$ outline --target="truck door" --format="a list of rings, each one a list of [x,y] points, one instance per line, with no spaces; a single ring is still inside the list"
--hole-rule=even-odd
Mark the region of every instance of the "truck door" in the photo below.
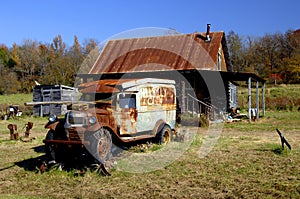
[[[136,95],[134,94],[126,94],[122,93],[120,94],[119,95],[119,106],[120,116],[119,120],[120,128],[120,135],[129,135],[137,133],[137,121],[138,113],[136,107]]]

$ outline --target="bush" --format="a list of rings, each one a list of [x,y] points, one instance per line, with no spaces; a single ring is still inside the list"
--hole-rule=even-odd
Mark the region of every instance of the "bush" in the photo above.
[[[282,97],[279,97],[275,98],[267,97],[266,100],[266,108],[270,110],[274,110],[278,111],[282,110],[289,111],[297,110],[300,104],[300,99],[294,99],[290,97],[286,96]]]

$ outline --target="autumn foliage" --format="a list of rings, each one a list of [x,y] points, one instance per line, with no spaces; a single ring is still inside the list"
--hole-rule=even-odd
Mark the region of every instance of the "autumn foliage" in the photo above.
[[[36,81],[42,84],[62,84],[71,86],[74,84],[75,76],[80,68],[85,64],[91,65],[98,54],[94,54],[92,59],[90,58],[91,54],[90,52],[98,46],[97,42],[93,39],[88,39],[82,46],[79,42],[77,36],[74,36],[74,41],[72,46],[68,46],[64,43],[61,35],[57,35],[51,43],[43,43],[28,39],[24,40],[21,45],[13,44],[12,48],[0,43],[0,94],[3,94],[31,92]],[[227,44],[232,64],[235,71],[240,72],[255,72],[270,83],[276,82],[281,83],[300,83],[300,29],[296,31],[289,30],[284,34],[279,33],[271,34],[266,34],[262,37],[240,36],[232,31],[227,34]]]
[[[10,48],[4,45],[0,45],[0,94],[6,94],[22,92],[24,93],[31,92],[32,88],[35,84],[35,81],[41,84],[60,84],[72,86],[74,83],[75,76],[82,63],[86,57],[93,49],[97,48],[97,42],[92,39],[86,40],[84,47],[79,43],[78,39],[75,35],[73,44],[70,48],[64,43],[61,35],[59,35],[54,38],[52,43],[48,44],[42,43],[28,39],[23,41],[22,45],[15,44]]]
[[[227,36],[227,43],[231,60],[235,70],[239,72],[254,72],[264,78],[269,83],[300,83],[300,29],[296,31],[289,30],[284,34],[279,33],[271,34],[266,34],[262,37],[252,37],[248,36],[244,37],[240,36],[232,31],[231,30]]]

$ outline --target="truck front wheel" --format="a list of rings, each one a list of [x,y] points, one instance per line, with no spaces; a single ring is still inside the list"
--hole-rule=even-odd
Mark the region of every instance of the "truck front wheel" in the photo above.
[[[57,151],[56,153],[57,149],[56,151],[57,146],[56,145],[47,143],[46,145],[45,143],[45,150],[47,158],[51,160],[56,160],[57,158]],[[49,130],[46,136],[46,140],[49,141],[53,140],[54,132],[53,130]]]
[[[158,132],[157,136],[157,140],[159,144],[162,144],[171,142],[171,138],[172,134],[171,128],[167,125],[164,125],[162,129]]]
[[[99,130],[95,132],[91,135],[89,140],[90,142],[90,152],[93,157],[98,161],[101,163],[103,163],[111,157],[112,145],[112,138],[110,133],[109,130],[108,130],[104,128],[100,128]]]

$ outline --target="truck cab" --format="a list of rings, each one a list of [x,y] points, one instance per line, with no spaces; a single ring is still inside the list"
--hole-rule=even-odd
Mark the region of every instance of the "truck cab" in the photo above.
[[[139,140],[154,138],[157,142],[161,144],[170,142],[172,137],[176,132],[175,128],[176,118],[176,92],[174,80],[151,78],[145,78],[143,79],[108,79],[85,83],[80,85],[79,89],[82,94],[81,103],[77,104],[75,109],[70,110],[66,113],[64,118],[58,118],[54,115],[50,115],[48,124],[45,127],[49,129],[48,133],[44,141],[47,155],[53,159],[63,159],[63,151],[74,151],[91,155],[98,161],[103,163],[110,157],[112,144],[130,143]]]

